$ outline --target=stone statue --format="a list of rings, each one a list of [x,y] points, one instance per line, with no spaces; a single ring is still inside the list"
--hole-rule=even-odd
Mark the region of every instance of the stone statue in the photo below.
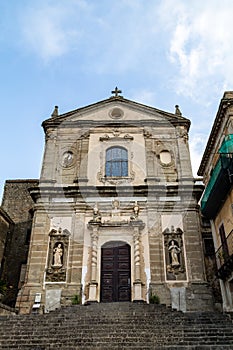
[[[96,204],[93,209],[93,219],[92,221],[94,222],[101,223],[101,215],[98,209],[97,204]]]
[[[172,239],[171,244],[168,249],[171,255],[171,265],[172,267],[176,267],[180,266],[179,257],[178,257],[181,251],[179,247],[178,246],[177,244],[176,246],[174,239],[173,241]]]
[[[69,151],[65,153],[63,157],[63,167],[68,167],[72,164],[73,158],[73,153]]]
[[[62,266],[62,260],[63,250],[62,245],[60,242],[54,249],[54,251],[53,249],[54,255],[53,254],[54,261],[53,266],[60,267]]]
[[[131,220],[137,220],[139,213],[139,209],[140,209],[137,203],[137,202],[136,200],[133,208],[133,213],[130,217]]]

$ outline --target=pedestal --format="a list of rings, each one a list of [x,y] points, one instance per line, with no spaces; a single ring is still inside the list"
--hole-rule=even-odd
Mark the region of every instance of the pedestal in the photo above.
[[[142,302],[144,301],[142,297],[142,283],[141,281],[137,281],[133,283],[134,287],[134,300],[132,301],[137,302]]]
[[[92,282],[89,287],[89,295],[88,302],[97,302],[97,289],[98,283],[96,282]]]

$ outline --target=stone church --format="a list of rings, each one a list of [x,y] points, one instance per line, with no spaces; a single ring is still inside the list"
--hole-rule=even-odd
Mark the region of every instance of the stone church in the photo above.
[[[206,279],[201,234],[200,212],[198,203],[204,187],[196,182],[192,174],[188,141],[190,121],[183,116],[177,105],[173,114],[129,100],[123,97],[117,87],[110,98],[60,115],[57,105],[50,118],[44,121],[42,125],[45,133],[45,146],[40,180],[28,190],[34,202],[32,228],[24,282],[18,296],[16,305],[22,313],[29,313],[37,306],[40,312],[47,312],[69,304],[75,295],[81,303],[102,302],[149,302],[150,297],[156,297],[163,303],[183,311],[204,310],[212,310],[212,299]]]

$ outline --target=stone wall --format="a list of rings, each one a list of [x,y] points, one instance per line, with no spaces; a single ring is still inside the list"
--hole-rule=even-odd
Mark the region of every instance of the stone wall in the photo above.
[[[0,207],[0,262],[1,266],[0,273],[0,278],[1,278],[3,263],[4,265],[5,255],[5,248],[6,242],[9,238],[10,240],[10,232],[12,231],[13,227],[13,222],[7,213]]]
[[[38,185],[38,180],[7,180],[5,184],[2,205],[3,210],[10,216],[14,223],[14,227],[11,231],[5,246],[5,259],[2,268],[2,279],[6,280],[8,288],[6,295],[3,300],[4,303],[12,307],[14,307],[18,291],[22,284],[24,278],[20,271],[25,271],[30,240],[30,236],[33,214],[33,208],[34,204],[30,196],[28,189]]]

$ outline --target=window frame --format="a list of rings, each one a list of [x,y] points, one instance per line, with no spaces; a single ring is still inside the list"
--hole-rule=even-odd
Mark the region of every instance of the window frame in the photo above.
[[[129,174],[129,158],[128,149],[122,146],[118,145],[111,145],[113,146],[108,147],[105,152],[105,177],[108,178],[128,178]]]

